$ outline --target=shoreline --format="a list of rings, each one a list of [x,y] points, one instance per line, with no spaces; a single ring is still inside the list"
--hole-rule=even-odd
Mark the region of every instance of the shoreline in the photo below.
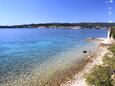
[[[24,82],[24,80],[19,81],[21,80],[19,80],[13,84],[18,83],[18,84],[17,86],[21,85],[21,81],[24,86],[37,85],[39,84],[39,86],[84,86],[86,85],[81,85],[80,79],[79,79],[79,83],[80,85],[74,85],[77,79],[78,78],[81,78],[81,75],[80,74],[82,70],[86,67],[89,62],[93,62],[90,60],[92,59],[98,54],[96,53],[101,53],[103,51],[107,51],[102,49],[105,49],[105,47],[103,48],[101,48],[97,46],[95,50],[92,52],[91,50],[89,54],[88,52],[88,55],[85,55],[83,60],[82,58],[79,62],[75,61],[75,63],[72,63],[71,67],[70,67],[66,69],[64,69],[60,71],[55,72],[54,74],[50,76],[45,76],[50,78],[47,80],[47,79],[45,80],[43,76],[45,75],[39,76],[37,77],[36,74],[32,75],[35,76],[36,76],[35,78],[34,78],[30,76],[31,78]],[[39,77],[43,77],[43,80],[39,80]],[[52,73],[50,72],[52,71],[48,72],[46,73],[48,74]],[[3,86],[7,86],[9,85],[5,85]],[[26,83],[26,85],[23,84]],[[79,77],[76,76],[78,75]],[[78,82],[76,83],[78,84]],[[27,82],[28,81],[30,82]],[[62,84],[64,85],[61,85]]]
[[[18,78],[16,78],[16,81],[11,80],[11,83],[9,79],[8,84],[4,83],[6,84],[3,83],[3,86],[10,86],[15,85],[20,86],[18,85],[28,86],[32,85],[33,86],[36,84],[40,86],[60,86],[61,83],[65,83],[67,81],[72,79],[72,78],[76,73],[77,72],[82,69],[81,66],[85,62],[85,56],[86,57],[88,56],[86,55],[85,55],[81,58],[84,58],[84,59],[80,59],[80,60],[81,61],[77,62],[79,59],[74,60],[74,61],[71,65],[71,67],[67,67],[69,66],[66,64],[64,66],[61,70],[55,72],[54,70],[53,72],[51,68],[48,73],[48,71],[46,72],[44,72],[40,75],[38,75],[38,71],[36,70],[37,72],[34,73],[34,71],[32,75],[30,74],[26,76],[27,75],[22,75]],[[70,56],[72,55],[68,54],[69,57],[72,57]],[[76,54],[76,51],[74,54],[72,53],[73,55]],[[50,62],[54,62],[54,60],[53,60]],[[47,70],[46,68],[43,70]],[[91,50],[90,53],[88,55],[92,52]],[[52,66],[47,67],[49,68]],[[43,78],[45,77],[48,79]],[[74,57],[77,58],[77,56]],[[58,68],[56,67],[55,67],[53,68]],[[23,84],[27,83],[26,84],[26,85]],[[58,58],[60,57],[59,55]],[[67,66],[66,68],[64,67]],[[83,51],[82,52],[83,54]],[[47,74],[49,75],[46,75]]]
[[[84,72],[87,70],[84,71],[84,69],[88,69],[86,68],[90,69],[87,65],[93,62],[96,58],[97,52],[99,55],[102,51],[104,56],[104,54],[105,54],[107,50],[106,49],[105,47],[97,47],[97,49],[93,52],[91,52],[86,56],[85,57],[83,60],[82,58],[80,62],[76,62],[71,65],[71,67],[70,67],[65,70],[66,69],[59,71],[58,71],[51,76],[55,76],[54,77],[50,77],[48,80],[38,81],[37,81],[39,77],[38,78],[36,77],[32,79],[28,80],[30,82],[23,82],[22,84],[25,86],[34,85],[36,84],[37,86],[38,82],[42,84],[41,85],[39,84],[41,86],[88,86],[83,84],[86,84],[84,78],[82,77]],[[14,83],[13,85],[17,83],[19,84],[17,86],[21,85],[22,79],[21,82],[19,79],[19,81]],[[3,85],[6,86],[8,86],[8,84]],[[23,84],[26,83],[26,85]],[[101,54],[100,57],[102,56]],[[98,62],[97,60],[96,62]],[[20,85],[19,83],[20,82]],[[84,85],[81,85],[82,84]]]
[[[95,65],[99,65],[103,63],[102,60],[104,56],[108,51],[107,47],[100,47],[100,45],[96,51],[95,51],[94,55],[91,55],[91,54],[87,57],[88,59],[84,65],[83,66],[81,70],[79,71],[78,72],[73,78],[74,79],[72,79],[65,83],[60,86],[88,86],[86,82],[84,77],[85,75],[85,73],[89,73],[89,72]]]

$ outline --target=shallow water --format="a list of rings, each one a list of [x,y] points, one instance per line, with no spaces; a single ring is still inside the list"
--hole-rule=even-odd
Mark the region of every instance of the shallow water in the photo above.
[[[13,85],[18,86],[22,86],[20,85],[16,85],[16,83],[20,83],[20,84],[25,80],[26,82],[30,80],[30,78],[36,80],[43,80],[47,79],[52,75],[58,70],[63,70],[70,66],[74,61],[77,61],[83,57],[83,53],[82,52],[83,50],[87,50],[87,51],[95,49],[97,46],[97,44],[89,42],[85,40],[86,38],[95,37],[106,37],[107,33],[107,30],[105,29],[98,29],[100,30],[92,29],[80,29],[76,30],[68,29],[46,29],[42,28],[40,29],[0,29],[0,86],[11,86]],[[22,85],[24,86],[31,86],[29,85]]]

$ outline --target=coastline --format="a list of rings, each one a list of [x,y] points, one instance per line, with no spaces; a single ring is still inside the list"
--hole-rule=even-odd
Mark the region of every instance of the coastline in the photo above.
[[[104,56],[108,51],[107,47],[101,47],[99,46],[93,55],[89,55],[88,57],[88,61],[87,59],[86,62],[82,68],[73,78],[74,79],[72,79],[65,83],[60,86],[88,86],[86,82],[84,77],[85,75],[85,73],[89,73],[89,72],[95,65],[99,65],[103,63],[102,60]]]
[[[60,56],[61,54],[58,55],[56,58],[52,59],[51,60],[48,60],[48,64],[45,62],[46,63],[40,66],[41,69],[39,69],[39,66],[35,66],[35,70],[32,70],[32,72],[29,72],[28,71],[24,73],[24,75],[22,73],[21,76],[18,77],[14,77],[15,80],[12,79],[12,77],[11,78],[12,80],[11,80],[11,85],[10,85],[10,80],[8,81],[8,84],[5,82],[6,85],[2,85],[2,86],[12,86],[12,85],[21,86],[23,85],[23,86],[30,86],[31,85],[31,86],[36,86],[36,85],[39,85],[39,86],[60,86],[60,84],[64,83],[70,80],[73,79],[74,76],[80,71],[81,71],[85,64],[86,65],[87,62],[89,62],[90,57],[88,59],[87,56],[89,56],[90,53],[92,57],[92,54],[94,54],[94,52],[92,52],[92,48],[94,49],[94,51],[97,50],[97,46],[95,46],[96,47],[96,49],[94,48],[94,44],[93,45],[92,44],[90,45],[91,42],[89,42],[90,47],[88,46],[88,47],[84,45],[84,46],[82,50],[80,50],[80,53],[78,53],[78,54],[82,54],[84,56],[80,57],[77,54],[78,51],[77,51],[77,48],[79,48],[79,47],[75,47],[71,49],[68,49],[69,50],[69,52],[66,52],[66,53],[61,52],[63,53],[62,56]],[[65,58],[65,55],[67,54],[67,56],[66,59],[64,59],[62,57],[64,57]],[[61,63],[63,63],[66,62],[67,63],[61,66]],[[58,62],[59,65],[55,65],[54,63],[57,63]],[[59,59],[60,58],[60,61],[57,61],[57,58]],[[74,51],[74,52],[70,52],[70,51]],[[47,66],[48,69],[45,68]],[[68,62],[71,62],[68,64]],[[43,70],[43,71],[40,71],[40,70]],[[75,43],[77,45],[77,43]],[[97,45],[97,43],[95,43]],[[80,49],[82,48],[80,47]],[[86,51],[87,53],[85,53]],[[70,61],[71,59],[72,61]],[[35,62],[33,61],[33,63]],[[60,63],[60,61],[62,62]],[[50,64],[52,65],[50,66]],[[84,47],[86,47],[84,48]],[[90,47],[92,47],[90,48]],[[74,48],[76,48],[74,49]],[[69,53],[70,52],[70,54]],[[53,56],[53,57],[55,57]],[[78,59],[78,58],[80,58]],[[69,61],[67,62],[67,61]],[[51,63],[49,64],[49,63]],[[58,69],[59,68],[59,70]],[[63,68],[61,69],[61,68]],[[87,44],[86,45],[87,45]],[[51,58],[51,57],[50,57]],[[69,59],[70,58],[70,59]],[[73,60],[72,60],[73,59]],[[48,70],[48,71],[47,70]],[[55,70],[55,71],[54,71]],[[8,78],[9,78],[9,77]],[[4,80],[5,81],[5,80]]]

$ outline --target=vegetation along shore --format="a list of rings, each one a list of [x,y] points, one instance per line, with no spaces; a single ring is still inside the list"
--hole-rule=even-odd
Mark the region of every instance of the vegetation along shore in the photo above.
[[[97,51],[91,59],[90,57],[90,59],[79,73],[75,75],[74,79],[73,79],[69,81],[65,84],[61,85],[64,86],[115,86],[115,42],[114,40],[110,43],[112,44],[108,46],[100,46]],[[111,35],[113,38],[114,39],[115,39],[115,29],[113,26],[111,30]]]

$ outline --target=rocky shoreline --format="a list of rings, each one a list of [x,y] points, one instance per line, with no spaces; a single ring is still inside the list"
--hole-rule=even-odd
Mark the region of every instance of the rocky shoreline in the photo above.
[[[89,58],[87,62],[86,61],[86,65],[84,65],[83,69],[76,74],[73,79],[64,84],[60,85],[63,86],[88,86],[86,82],[84,77],[86,73],[88,73],[95,65],[99,65],[103,63],[102,60],[104,56],[108,51],[107,47],[99,47],[93,55],[89,55],[88,58]]]

